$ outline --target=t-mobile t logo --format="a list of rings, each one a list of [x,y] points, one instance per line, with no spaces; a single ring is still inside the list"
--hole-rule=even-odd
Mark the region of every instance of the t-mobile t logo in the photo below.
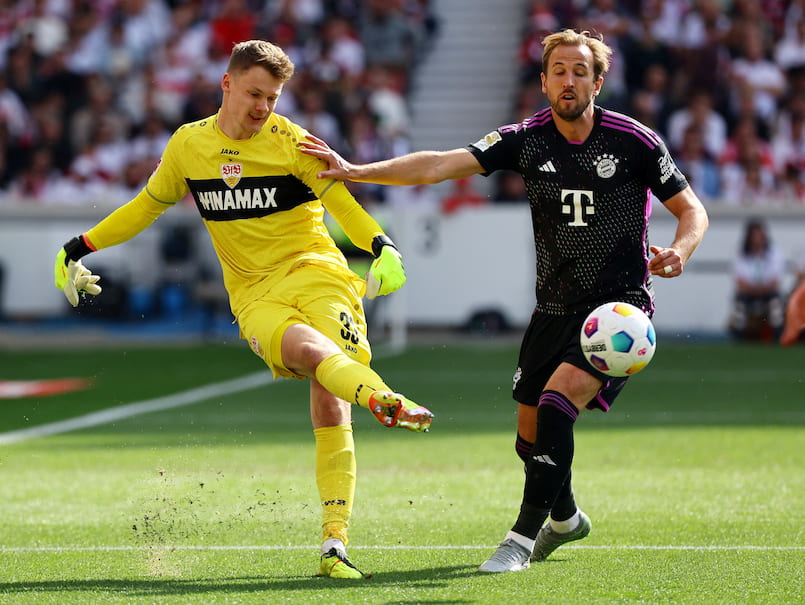
[[[564,214],[571,215],[572,219],[568,226],[587,226],[585,219],[595,213],[593,201],[593,192],[588,190],[574,190],[564,189],[561,191],[562,213]]]

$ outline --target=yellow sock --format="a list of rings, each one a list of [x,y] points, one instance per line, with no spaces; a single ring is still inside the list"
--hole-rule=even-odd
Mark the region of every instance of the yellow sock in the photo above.
[[[316,444],[316,479],[322,507],[322,518],[323,540],[332,538],[339,539],[347,545],[347,532],[353,504],[356,481],[356,470],[355,449],[351,425],[341,425],[314,429]]]
[[[319,364],[316,370],[316,380],[328,391],[342,400],[368,408],[369,404],[369,397],[373,392],[378,390],[391,391],[379,375],[367,366],[353,360],[343,353],[336,353],[327,358]]]

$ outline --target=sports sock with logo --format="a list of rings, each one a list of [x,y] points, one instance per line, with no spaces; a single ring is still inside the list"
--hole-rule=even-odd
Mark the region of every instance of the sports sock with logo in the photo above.
[[[352,429],[350,424],[314,429],[316,444],[316,456],[315,460],[316,480],[322,506],[322,518],[323,540],[338,539],[347,545],[347,532],[353,504],[356,482],[356,469],[355,450]]]
[[[353,360],[343,353],[336,353],[323,360],[316,369],[315,376],[317,381],[329,392],[342,400],[368,408],[370,395],[375,391],[391,391],[379,375],[367,366]]]
[[[540,398],[538,414],[537,439],[526,466],[526,479],[520,513],[512,531],[530,538],[535,538],[555,503],[558,495],[569,477],[574,451],[573,426],[579,412],[564,395],[555,391],[544,391]]]

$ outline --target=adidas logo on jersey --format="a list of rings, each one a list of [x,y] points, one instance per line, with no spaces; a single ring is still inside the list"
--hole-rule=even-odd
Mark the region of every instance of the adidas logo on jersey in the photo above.
[[[543,172],[556,173],[557,171],[551,161],[549,159],[549,161],[540,166],[539,165],[538,171]]]

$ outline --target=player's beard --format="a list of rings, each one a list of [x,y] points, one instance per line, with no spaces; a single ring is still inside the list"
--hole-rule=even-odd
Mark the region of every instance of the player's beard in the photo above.
[[[592,102],[592,97],[582,100],[577,97],[575,103],[568,108],[562,105],[561,94],[551,105],[554,112],[563,120],[567,122],[571,122],[576,120],[583,115]]]

